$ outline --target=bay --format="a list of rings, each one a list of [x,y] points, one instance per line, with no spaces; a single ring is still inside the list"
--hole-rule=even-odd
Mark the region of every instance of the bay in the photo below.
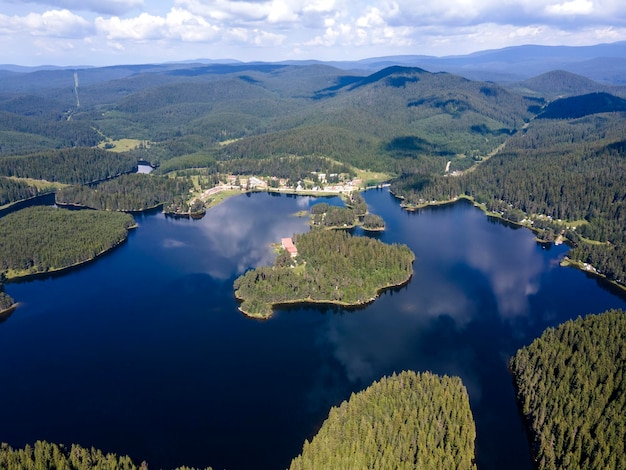
[[[247,269],[273,263],[272,242],[308,230],[306,219],[293,216],[298,210],[307,210],[320,199],[258,193],[234,197],[209,210],[202,220],[175,219],[156,213],[136,216],[139,226],[121,247],[82,268],[52,277],[7,285],[5,290],[21,304],[0,327],[0,440],[19,447],[38,439],[96,447],[147,461],[151,468],[172,468],[179,465],[235,469],[283,469],[318,429],[330,408],[384,375],[407,369],[460,376],[467,388],[477,427],[477,462],[480,469],[532,469],[525,432],[518,412],[507,361],[518,348],[530,343],[547,327],[584,314],[626,307],[625,297],[578,270],[558,266],[568,247],[539,245],[530,231],[511,227],[486,217],[482,212],[463,202],[413,213],[404,211],[386,190],[371,190],[364,194],[370,210],[386,219],[387,231],[373,235],[386,242],[407,243],[417,256],[414,276],[406,287],[388,291],[366,308],[351,310],[328,307],[293,307],[277,311],[272,319],[262,322],[246,318],[238,311],[231,282]],[[324,200],[339,205],[338,197]]]

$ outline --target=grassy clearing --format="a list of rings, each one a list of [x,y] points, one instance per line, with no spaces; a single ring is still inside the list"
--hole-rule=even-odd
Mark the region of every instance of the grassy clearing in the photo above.
[[[230,197],[241,194],[244,194],[239,190],[225,190],[210,196],[205,202],[207,208],[213,207],[219,204]]]
[[[133,139],[129,139],[126,138],[118,140],[109,140],[102,142],[98,145],[98,148],[106,149],[112,152],[123,152],[133,150],[137,148],[142,144],[148,146],[147,142],[143,140]]]
[[[368,170],[363,170],[356,168],[355,169],[358,178],[362,181],[364,185],[374,185],[383,183],[388,181],[392,179],[393,175],[387,173],[379,172],[375,172]]]
[[[23,182],[31,186],[36,187],[39,191],[43,191],[60,189],[69,185],[56,182],[52,182],[44,180],[40,180],[29,178],[25,178],[9,177],[10,179]]]

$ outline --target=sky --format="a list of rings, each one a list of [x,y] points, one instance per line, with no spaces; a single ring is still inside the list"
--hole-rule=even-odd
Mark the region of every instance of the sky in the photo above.
[[[528,44],[580,46],[626,40],[626,9],[620,0],[0,0],[0,63],[31,66],[42,65],[106,65],[155,63],[201,59],[257,61],[306,60],[342,61],[401,54],[442,56],[460,55],[482,50]]]

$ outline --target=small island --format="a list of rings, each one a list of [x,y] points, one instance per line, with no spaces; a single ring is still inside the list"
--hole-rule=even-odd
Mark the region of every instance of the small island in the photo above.
[[[293,248],[284,242],[273,267],[261,267],[248,271],[234,281],[235,297],[242,302],[238,308],[249,317],[264,319],[271,317],[274,306],[294,303],[321,303],[348,306],[359,306],[373,301],[383,289],[402,285],[409,281],[413,271],[414,253],[405,245],[384,243],[373,238],[352,236],[345,231],[325,230],[316,230],[293,237]]]
[[[137,226],[134,218],[129,214],[91,210],[74,211],[46,206],[37,206],[24,209],[0,218],[0,273],[8,280],[57,271],[87,262],[117,246],[126,240],[129,229]]]
[[[324,202],[313,205],[310,210],[310,225],[315,228],[340,229],[349,229],[358,226],[367,231],[384,231],[385,227],[384,220],[379,216],[368,212],[366,203],[362,195],[358,191],[354,191],[348,195],[344,195],[344,199],[346,203],[346,207],[342,207],[334,206]]]

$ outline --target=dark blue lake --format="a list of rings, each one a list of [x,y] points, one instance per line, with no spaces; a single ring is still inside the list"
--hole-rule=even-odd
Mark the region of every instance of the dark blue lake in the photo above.
[[[415,273],[407,287],[387,292],[365,309],[349,311],[330,308],[293,308],[279,311],[265,323],[248,319],[238,312],[232,289],[233,280],[249,268],[273,263],[271,243],[308,229],[306,220],[292,215],[320,201],[305,197],[273,196],[263,193],[232,198],[212,209],[200,220],[174,219],[158,214],[138,216],[139,226],[124,245],[89,265],[56,277],[7,285],[5,290],[21,304],[0,327],[0,440],[19,447],[39,439],[92,446],[147,461],[151,468],[212,465],[216,469],[283,469],[300,451],[304,440],[312,438],[331,408],[384,375],[407,369],[460,376],[468,390],[477,427],[477,462],[480,469],[531,469],[525,433],[518,413],[507,361],[514,352],[540,335],[545,328],[578,316],[626,306],[626,300],[578,270],[558,266],[568,247],[542,248],[529,230],[515,229],[491,220],[466,202],[412,213],[404,211],[387,191],[375,190],[364,193],[371,211],[385,218],[388,230],[378,236],[385,242],[405,242],[416,252]]]

